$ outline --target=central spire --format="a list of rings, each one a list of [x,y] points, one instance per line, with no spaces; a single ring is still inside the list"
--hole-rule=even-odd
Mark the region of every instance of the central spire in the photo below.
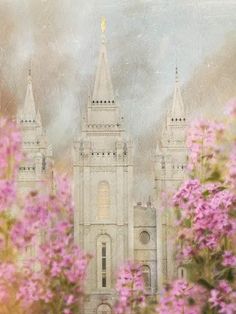
[[[96,72],[95,82],[93,94],[93,102],[107,102],[109,103],[114,101],[114,96],[112,83],[111,78],[110,71],[107,54],[106,43],[105,30],[106,32],[106,19],[102,17],[101,25],[101,29],[102,33],[101,38],[101,44],[100,48],[98,64]]]

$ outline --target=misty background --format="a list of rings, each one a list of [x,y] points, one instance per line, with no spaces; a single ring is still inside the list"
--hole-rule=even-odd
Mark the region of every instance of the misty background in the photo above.
[[[134,141],[135,151],[135,186],[136,200],[146,201],[153,192],[154,180],[154,158],[156,145],[165,114],[172,101],[171,97],[175,79],[175,66],[178,65],[184,103],[192,117],[200,116],[221,117],[226,102],[236,95],[236,0],[80,0],[0,0],[0,107],[2,113],[12,116],[16,116],[16,109],[24,103],[28,70],[31,63],[35,101],[40,110],[49,141],[53,145],[54,155],[58,169],[71,173],[71,148],[76,129],[80,129],[80,118],[93,85],[100,44],[100,17],[105,16],[107,20],[107,45],[114,90],[125,119],[126,130]]]

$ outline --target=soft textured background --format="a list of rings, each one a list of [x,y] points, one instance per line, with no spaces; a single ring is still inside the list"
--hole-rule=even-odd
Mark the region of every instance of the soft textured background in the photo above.
[[[27,72],[31,59],[35,99],[41,111],[43,120],[50,141],[53,145],[55,157],[58,167],[70,173],[71,145],[75,131],[80,125],[80,116],[86,103],[87,97],[92,88],[100,41],[100,16],[106,16],[108,25],[107,32],[109,56],[115,92],[125,117],[126,127],[135,144],[135,192],[139,199],[144,200],[152,193],[153,183],[153,164],[156,143],[163,119],[163,115],[171,102],[171,95],[174,83],[174,69],[177,61],[182,84],[184,101],[191,115],[196,116],[203,115],[220,116],[223,110],[223,104],[230,98],[236,95],[236,0],[77,0],[0,0],[0,69],[1,111],[14,116],[17,108],[23,103],[27,79]]]

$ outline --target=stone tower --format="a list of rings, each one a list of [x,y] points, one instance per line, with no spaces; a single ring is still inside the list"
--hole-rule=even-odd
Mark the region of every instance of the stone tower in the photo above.
[[[176,67],[176,77],[172,105],[167,113],[166,120],[164,124],[161,139],[157,146],[156,157],[156,163],[155,172],[156,170],[155,182],[157,215],[157,219],[156,223],[157,227],[157,263],[158,267],[157,276],[158,290],[162,289],[164,283],[171,280],[177,276],[180,271],[182,276],[184,277],[183,270],[177,270],[174,261],[174,243],[175,241],[173,223],[174,215],[170,205],[165,200],[171,192],[175,191],[184,179],[186,175],[186,163],[187,159],[186,140],[186,130],[187,124],[186,113],[186,109],[183,102],[178,77],[178,70]]]
[[[118,103],[114,96],[107,54],[105,31],[105,20],[102,21],[102,29],[101,43],[93,93],[89,99],[82,119],[80,136],[74,140],[73,160],[75,213],[74,220],[74,232],[75,242],[87,252],[94,255],[89,267],[86,291],[89,300],[85,303],[84,314],[97,313],[110,314],[112,305],[114,301],[114,289],[116,272],[118,268],[124,261],[132,259],[134,251],[133,244],[133,162],[132,143],[127,139]]]
[[[38,190],[42,189],[44,180],[47,179],[52,184],[51,176],[52,178],[52,149],[50,145],[48,145],[45,134],[42,127],[41,117],[38,109],[36,110],[35,102],[33,93],[31,71],[29,71],[27,88],[24,105],[17,111],[17,123],[22,133],[22,146],[25,157],[19,168],[18,181],[19,191],[22,196],[33,190]]]

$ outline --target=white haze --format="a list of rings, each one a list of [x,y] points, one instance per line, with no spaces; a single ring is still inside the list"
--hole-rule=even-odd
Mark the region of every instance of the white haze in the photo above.
[[[235,56],[235,38],[232,34],[236,26],[235,16],[236,4],[233,0],[112,0],[0,0],[0,40],[1,110],[6,113],[15,114],[16,108],[22,105],[25,93],[27,70],[31,61],[34,88],[36,101],[42,113],[42,119],[53,147],[58,165],[69,172],[70,159],[71,145],[75,131],[80,127],[80,117],[92,89],[100,41],[100,20],[103,15],[107,18],[107,28],[108,50],[114,89],[125,118],[126,128],[135,142],[135,171],[136,193],[143,199],[152,194],[154,153],[158,131],[160,129],[162,117],[168,106],[174,82],[174,69],[177,62],[187,104],[193,113],[203,111],[203,100],[209,108],[217,97],[219,104],[236,91],[232,79],[236,77],[235,72],[231,73],[236,59],[228,60],[228,54]],[[226,79],[226,83],[216,83],[215,78],[220,78],[223,74]],[[224,84],[230,89],[226,94]],[[215,82],[213,87],[209,82]]]

